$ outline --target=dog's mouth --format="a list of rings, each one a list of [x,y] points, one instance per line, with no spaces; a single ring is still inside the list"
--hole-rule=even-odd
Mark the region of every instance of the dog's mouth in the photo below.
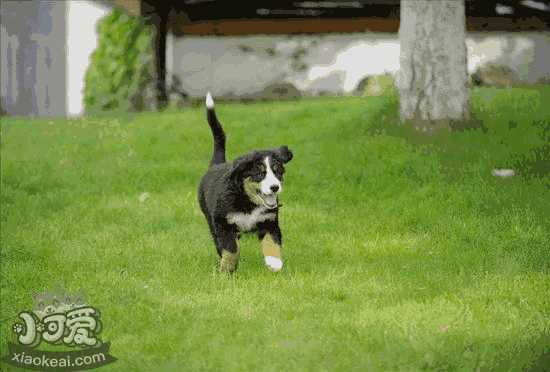
[[[258,190],[257,194],[265,207],[269,209],[274,209],[278,206],[277,199],[277,195],[275,194],[268,194],[270,195],[265,194]]]

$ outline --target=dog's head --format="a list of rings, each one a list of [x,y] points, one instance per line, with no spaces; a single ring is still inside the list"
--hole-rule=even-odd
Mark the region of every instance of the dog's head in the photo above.
[[[277,207],[277,196],[282,190],[283,177],[285,169],[284,165],[292,159],[293,155],[286,145],[275,149],[260,151],[255,151],[240,157],[234,161],[231,176],[236,185],[241,189],[251,202],[257,205],[262,205],[269,209],[273,209]]]

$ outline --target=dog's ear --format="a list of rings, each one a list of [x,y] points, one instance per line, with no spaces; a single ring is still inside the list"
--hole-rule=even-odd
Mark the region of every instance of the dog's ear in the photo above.
[[[276,152],[279,157],[284,163],[288,163],[293,158],[293,154],[291,150],[286,146],[288,145],[283,145],[276,150]]]
[[[230,175],[231,180],[235,182],[239,182],[242,177],[243,173],[253,164],[254,157],[250,154],[248,154],[237,159],[233,162],[233,166],[231,170]]]

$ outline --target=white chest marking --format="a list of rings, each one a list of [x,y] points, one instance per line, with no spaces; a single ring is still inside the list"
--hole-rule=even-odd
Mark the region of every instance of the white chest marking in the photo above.
[[[256,208],[249,213],[236,212],[227,214],[226,218],[229,224],[236,224],[240,231],[249,231],[253,229],[260,222],[268,220],[274,220],[276,215],[273,213],[263,213],[268,210],[262,206]]]

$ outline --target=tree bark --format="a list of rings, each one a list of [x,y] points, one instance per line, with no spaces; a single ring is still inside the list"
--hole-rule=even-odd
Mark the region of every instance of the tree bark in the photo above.
[[[398,84],[400,95],[400,114],[402,120],[411,120],[427,124],[429,129],[435,123],[451,120],[463,120],[469,118],[469,95],[467,69],[467,58],[465,41],[466,29],[464,0],[402,0],[399,35],[401,48]]]
[[[166,0],[161,1],[147,0],[143,0],[141,4],[141,13],[146,23],[153,27],[153,36],[152,45],[154,53],[154,79],[155,103],[158,108],[164,108],[168,102],[168,96],[166,86],[166,42],[168,18],[171,6],[170,2]]]

